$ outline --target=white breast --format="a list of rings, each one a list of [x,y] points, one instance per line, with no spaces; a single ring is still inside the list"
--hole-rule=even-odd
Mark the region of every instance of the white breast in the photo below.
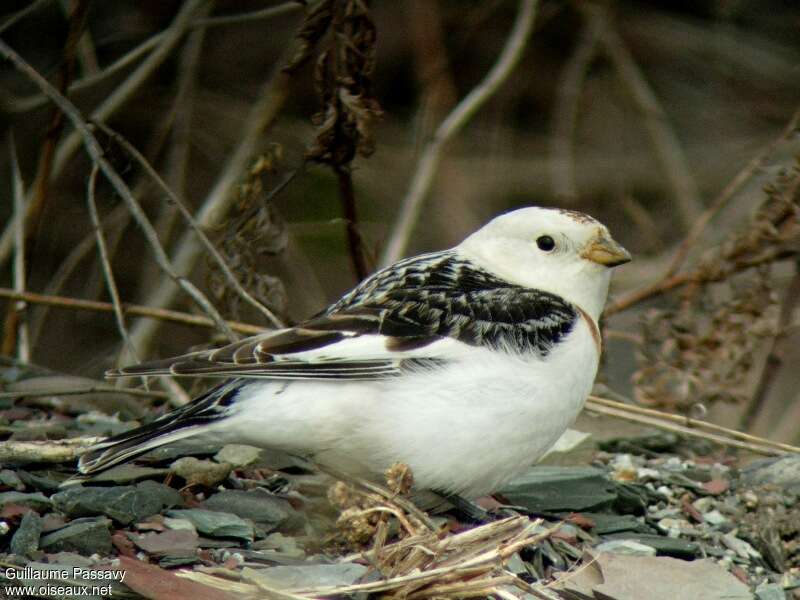
[[[242,442],[314,455],[314,460],[341,470],[377,478],[396,461],[410,464],[417,486],[474,496],[494,491],[509,479],[528,468],[551,447],[579,413],[594,381],[600,355],[586,320],[579,318],[573,331],[543,359],[533,356],[523,357],[472,347],[449,367],[375,382],[265,382],[244,395],[243,410],[224,427],[235,431]]]

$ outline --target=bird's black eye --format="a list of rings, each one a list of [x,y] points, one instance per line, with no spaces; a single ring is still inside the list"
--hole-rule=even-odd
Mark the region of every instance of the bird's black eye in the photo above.
[[[555,248],[555,242],[551,236],[544,235],[537,238],[536,242],[539,249],[543,251],[548,252]]]

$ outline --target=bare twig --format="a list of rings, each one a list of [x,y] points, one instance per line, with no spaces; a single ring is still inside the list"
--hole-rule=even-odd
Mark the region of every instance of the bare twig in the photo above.
[[[25,192],[21,174],[13,134],[9,139],[11,158],[13,189],[15,244],[14,277],[14,286],[16,292],[24,292],[26,287],[26,280],[25,227]],[[9,355],[13,354],[15,349],[17,357],[23,362],[29,362],[31,354],[29,331],[27,319],[25,315],[26,304],[20,300],[9,307],[9,317],[14,323],[7,322],[6,334],[3,345],[3,353]],[[6,344],[6,338],[15,342]]]
[[[159,45],[165,35],[163,31],[153,35],[100,71],[76,80],[68,88],[69,94],[73,95],[104,81],[125,68],[146,54]],[[0,96],[4,108],[13,113],[28,112],[46,104],[49,100],[44,94],[38,93],[30,96],[20,97]]]
[[[553,127],[550,139],[550,165],[552,186],[555,196],[569,200],[575,200],[579,196],[575,175],[575,163],[574,146],[580,101],[583,85],[588,72],[597,54],[597,47],[602,29],[605,25],[604,19],[586,19],[576,47],[565,68],[557,89],[556,101],[553,106]]]
[[[716,215],[726,207],[740,189],[760,170],[767,158],[773,154],[779,145],[797,133],[800,120],[800,110],[797,110],[777,138],[771,142],[753,157],[720,192],[711,204],[695,222],[676,251],[664,278],[668,278],[678,272],[688,256],[691,249]]]
[[[358,281],[363,280],[370,273],[366,263],[362,237],[358,227],[357,211],[351,170],[346,165],[334,168],[339,182],[339,194],[343,209],[346,227],[349,251],[354,272]]]
[[[590,395],[586,404],[586,409],[592,412],[647,425],[688,436],[708,440],[723,445],[740,448],[767,455],[780,455],[788,453],[800,453],[800,448],[762,438],[703,421],[659,411],[626,404]]]
[[[239,144],[231,153],[217,180],[205,199],[195,218],[195,222],[202,231],[221,223],[235,199],[235,195],[231,193],[238,179],[252,157],[262,138],[263,132],[273,121],[283,104],[288,94],[289,74],[282,72],[283,59],[280,59],[273,74],[263,87],[258,99],[251,109],[243,126]],[[204,247],[197,242],[195,231],[187,231],[177,242],[172,264],[181,272],[188,272],[195,263]],[[151,321],[141,321],[132,327],[132,338],[140,350],[146,348],[158,328],[158,324]],[[150,294],[145,303],[150,306],[165,306],[171,303],[178,289],[169,281],[163,281],[159,287]],[[291,50],[286,56],[292,56]]]
[[[138,356],[129,335],[119,295],[109,257],[105,239],[97,209],[95,196],[97,177],[100,168],[95,164],[92,169],[87,186],[87,204],[92,225],[94,229],[102,270],[108,291],[111,298],[118,330],[130,353],[138,363]]]
[[[51,295],[46,295],[30,292],[19,293],[12,289],[0,287],[0,298],[5,298],[24,301],[29,303],[69,309],[99,312],[114,312],[114,307],[111,303]],[[210,318],[183,312],[134,304],[120,304],[124,314],[143,317],[185,325],[208,328],[213,328],[217,325]],[[264,333],[264,328],[244,323],[233,321],[226,321],[227,325],[235,332],[250,335]]]
[[[0,34],[1,34],[18,22],[34,12],[40,9],[50,2],[52,0],[37,0],[29,4],[29,5],[13,14],[0,24]]]
[[[185,205],[160,176],[141,153],[126,139],[110,128],[102,124],[98,124],[99,128],[114,139],[117,143],[139,163],[148,175],[166,195],[171,204],[177,208],[184,218],[191,229],[219,266],[228,282],[243,299],[264,315],[273,326],[279,328],[283,327],[283,323],[265,306],[244,289],[217,248],[211,241]]]
[[[604,51],[614,65],[620,78],[641,112],[645,129],[651,138],[656,155],[670,184],[684,227],[688,231],[702,212],[702,199],[679,140],[669,123],[669,119],[655,94],[618,33],[614,28],[605,23],[601,27],[600,41]],[[587,3],[584,7],[584,13],[589,20],[599,19],[605,20],[604,12]]]
[[[776,326],[776,335],[772,337],[770,348],[766,360],[753,396],[750,398],[739,424],[740,429],[747,431],[752,430],[758,416],[761,412],[772,389],[778,374],[783,365],[784,357],[789,349],[789,338],[786,332],[792,320],[793,315],[800,301],[800,262],[795,262],[795,273],[784,294]]]
[[[276,6],[250,12],[237,14],[212,17],[199,19],[192,24],[192,27],[213,27],[217,26],[237,24],[267,19],[279,16],[299,10],[303,8],[303,2],[294,1],[285,2]]]
[[[521,0],[516,20],[512,30],[500,56],[487,75],[450,113],[437,129],[432,140],[428,143],[417,164],[411,184],[401,204],[396,224],[386,245],[380,263],[382,267],[397,261],[404,253],[411,235],[420,215],[423,203],[432,184],[446,144],[496,92],[508,77],[521,58],[532,29],[538,3],[537,0]]]
[[[198,10],[205,4],[208,0],[187,0],[182,6],[172,23],[159,40],[158,45],[133,73],[91,113],[90,120],[97,122],[104,121],[117,111],[147,79],[167,58],[184,34]],[[79,130],[69,135],[60,143],[53,159],[50,176],[53,180],[60,175],[67,163],[81,144],[82,135]],[[0,265],[4,264],[9,256],[13,234],[7,228],[0,239]],[[26,63],[28,76],[31,72],[39,74]],[[39,86],[47,97],[53,100],[52,96],[43,90],[41,84]],[[4,47],[13,52],[11,48],[3,42]],[[29,204],[28,211],[32,210]]]
[[[37,85],[64,113],[79,133],[88,153],[127,205],[133,216],[139,224],[153,252],[155,259],[170,278],[193,298],[200,307],[231,340],[237,339],[235,335],[226,324],[219,313],[200,290],[184,277],[178,274],[172,265],[147,217],[128,187],[116,171],[104,157],[102,149],[75,106],[54,88],[10,47],[0,39],[0,53],[10,60],[17,68]]]
[[[76,41],[76,56],[81,65],[84,73],[93,74],[97,73],[99,68],[94,46],[89,33],[89,29],[83,26],[79,37]],[[75,4],[72,0],[60,0],[60,4],[63,12],[68,18],[72,18]]]

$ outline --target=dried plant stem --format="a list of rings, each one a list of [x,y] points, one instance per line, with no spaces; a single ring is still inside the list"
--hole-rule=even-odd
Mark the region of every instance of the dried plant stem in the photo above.
[[[258,147],[264,131],[274,120],[287,97],[290,78],[289,74],[283,72],[281,68],[284,62],[281,58],[273,74],[263,87],[258,99],[251,109],[243,125],[239,144],[231,153],[213,187],[206,197],[195,218],[195,222],[201,230],[207,230],[222,222],[234,201],[236,196],[232,192],[238,179]],[[203,246],[197,242],[195,231],[188,231],[177,241],[173,261],[176,269],[182,272],[189,272],[202,252]],[[158,323],[153,321],[141,321],[133,325],[131,335],[138,348],[143,352],[149,345],[158,328]],[[171,281],[162,281],[160,285],[149,295],[145,304],[149,306],[167,306],[172,302],[178,290]]]
[[[26,62],[9,46],[0,39],[0,53],[11,61],[15,66],[44,92],[63,112],[79,133],[89,155],[127,205],[133,216],[139,224],[152,251],[155,259],[170,278],[193,298],[200,307],[231,340],[235,340],[236,336],[226,324],[219,313],[200,290],[184,277],[178,274],[171,264],[152,226],[128,187],[116,171],[106,159],[100,146],[76,107],[47,82],[41,75]]]
[[[226,25],[239,24],[272,18],[293,12],[303,8],[303,3],[295,1],[289,1],[278,5],[263,9],[250,12],[231,15],[218,16],[199,19],[192,24],[193,27],[212,27]]]
[[[98,312],[113,312],[115,307],[111,303],[60,296],[39,294],[31,292],[17,292],[12,289],[0,287],[0,298],[4,298],[60,308]],[[121,306],[123,314],[150,318],[184,325],[207,328],[213,328],[217,325],[209,318],[173,310],[123,303]],[[231,330],[244,334],[252,335],[264,332],[264,328],[257,326],[235,321],[225,321]]]
[[[550,166],[552,186],[555,195],[566,200],[575,200],[579,196],[575,175],[575,157],[574,146],[582,88],[588,72],[596,55],[602,27],[606,26],[604,19],[586,19],[577,46],[564,69],[557,91],[556,101],[553,105],[553,129],[550,138]]]
[[[14,225],[14,243],[15,249],[13,274],[15,291],[24,293],[26,286],[25,219],[25,193],[13,135],[9,139],[13,185],[13,193],[14,215],[12,220]],[[24,300],[10,304],[6,322],[2,353],[6,355],[16,355],[19,360],[26,363],[30,361],[31,353],[29,330],[26,315],[26,305]]]
[[[708,440],[723,445],[735,447],[770,456],[788,453],[800,453],[800,448],[786,444],[772,441],[710,423],[664,412],[630,405],[590,395],[586,405],[587,410],[593,412],[655,427],[688,436]]]
[[[641,112],[645,129],[650,137],[657,157],[670,184],[685,230],[689,231],[702,212],[703,206],[700,193],[693,177],[678,137],[670,125],[668,117],[651,87],[616,30],[606,24],[600,24],[600,45],[613,64],[621,80]],[[587,3],[584,7],[584,13],[590,21],[596,19],[605,21],[605,12]]]
[[[668,278],[675,274],[681,267],[688,256],[690,251],[715,216],[727,206],[737,193],[760,169],[768,157],[772,155],[780,144],[797,133],[800,120],[800,110],[796,110],[777,139],[773,140],[750,160],[720,192],[711,204],[695,222],[684,239],[679,246],[664,277]]]
[[[795,273],[785,292],[781,305],[776,328],[776,335],[772,337],[769,351],[755,391],[748,403],[739,423],[740,429],[747,431],[752,430],[758,416],[762,412],[780,370],[783,365],[785,355],[789,347],[789,338],[787,334],[795,310],[800,302],[800,262],[795,262]]]
[[[157,46],[148,57],[128,78],[91,113],[90,120],[97,122],[103,122],[119,109],[160,65],[164,62],[182,37],[196,13],[208,0],[187,0],[182,6],[171,25],[164,33]],[[79,147],[83,139],[83,133],[79,129],[62,140],[55,152],[49,178],[54,179],[59,176],[68,161]],[[10,59],[9,51],[25,65],[23,70],[17,60],[11,59],[30,79],[33,73],[42,81],[34,81],[47,98],[53,101],[63,110],[63,103],[56,102],[52,94],[43,89],[42,84],[52,87],[39,73],[17,55],[8,45],[3,42],[3,54]],[[4,264],[10,253],[12,235],[7,228],[0,238],[0,265]],[[29,204],[28,211],[32,210]]]
[[[532,30],[538,4],[537,0],[521,0],[515,23],[500,56],[485,78],[463,99],[456,106],[438,127],[432,139],[426,146],[418,162],[409,188],[401,203],[397,221],[386,245],[379,266],[387,266],[402,257],[421,213],[423,203],[431,187],[446,144],[451,138],[455,136],[474,115],[495,93],[508,77],[520,60]]]
[[[111,298],[118,330],[130,353],[138,363],[139,359],[129,335],[118,291],[110,262],[104,234],[98,214],[95,195],[97,178],[99,167],[95,164],[92,169],[87,186],[87,204],[92,225],[94,229],[102,270],[109,294]]]
[[[0,24],[0,35],[19,21],[48,4],[52,0],[37,0],[29,4],[29,5],[13,14]]]
[[[340,199],[342,204],[346,228],[350,258],[357,281],[365,279],[369,273],[369,269],[366,263],[363,242],[358,226],[358,221],[355,197],[351,169],[347,166],[339,166],[334,169],[338,178]]]
[[[180,198],[176,195],[145,158],[129,141],[108,127],[102,124],[98,127],[110,136],[128,153],[140,164],[147,174],[165,194],[170,202],[177,208],[191,229],[218,265],[229,283],[239,296],[264,315],[273,326],[279,328],[285,325],[266,307],[245,290],[230,268],[222,255],[208,237]]]

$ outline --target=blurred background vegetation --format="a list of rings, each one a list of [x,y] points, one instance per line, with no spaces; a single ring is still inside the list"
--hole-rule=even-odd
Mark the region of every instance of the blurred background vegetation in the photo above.
[[[800,348],[795,307],[798,300],[798,138],[792,116],[800,105],[800,5],[787,0],[630,1],[487,1],[407,0],[396,2],[337,0],[280,3],[250,0],[123,1],[57,0],[4,3],[0,7],[0,39],[74,103],[93,130],[104,156],[137,198],[178,272],[189,276],[226,318],[266,327],[271,321],[227,285],[224,272],[197,240],[165,192],[113,132],[133,143],[198,220],[242,285],[283,322],[295,322],[323,308],[380,263],[425,163],[432,150],[442,150],[401,250],[404,255],[453,245],[497,213],[533,203],[586,211],[604,222],[637,259],[616,275],[606,327],[607,348],[599,391],[791,442],[800,442]],[[69,124],[24,70],[7,60],[0,63],[0,210],[0,274],[3,286],[54,296],[108,302],[110,297],[87,202],[93,162]],[[125,355],[115,314],[7,300],[2,300],[4,354],[62,372],[96,378]],[[173,294],[140,225],[101,173],[93,195],[121,302],[201,314],[186,293]],[[153,358],[224,340],[217,331],[126,315],[138,358]],[[517,61],[473,115],[440,147],[441,126],[463,100],[480,89],[506,48]],[[24,231],[15,226],[14,194],[27,213]],[[533,30],[513,45],[527,6]],[[24,277],[15,276],[15,257],[24,246]]]

